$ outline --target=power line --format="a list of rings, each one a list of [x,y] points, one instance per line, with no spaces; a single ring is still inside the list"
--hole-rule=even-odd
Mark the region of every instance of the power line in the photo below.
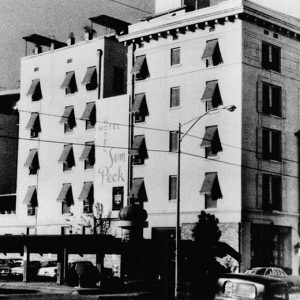
[[[180,152],[185,155],[199,158],[212,161],[221,163],[238,167],[243,168],[259,171],[270,174],[278,175],[286,177],[296,178],[300,178],[297,176],[266,170],[259,168],[242,165],[237,164],[220,160],[211,159],[204,156],[199,155],[187,152]],[[0,135],[0,138],[4,138],[21,140],[32,141],[50,143],[66,145],[66,144],[71,145],[87,146],[86,145],[85,143],[74,143],[61,141],[49,140],[45,140],[41,139],[37,140],[33,140],[30,138],[17,137]],[[102,148],[108,148],[126,150],[140,150],[137,148],[132,148],[117,146],[106,145],[102,145],[94,144],[95,147]],[[166,150],[156,149],[148,149],[147,147],[147,152],[167,153],[171,153],[173,154],[177,152],[171,152]]]
[[[222,143],[222,146],[230,147],[231,148],[240,150],[256,154],[257,155],[263,155],[263,153],[256,150],[249,149],[242,147],[240,147],[225,143]],[[160,128],[148,127],[138,125],[134,125],[134,128],[157,131],[170,133],[170,130]],[[126,127],[128,127],[131,125],[114,122],[102,121],[96,121],[96,123],[100,123],[106,125],[106,124],[110,125],[114,125]],[[48,116],[60,118],[64,117],[61,115],[52,114],[46,113],[38,112],[38,114]],[[211,141],[209,140],[204,138],[196,135],[187,134],[187,136],[198,139],[202,141],[204,140]],[[285,161],[289,162],[298,163],[298,161],[282,157],[281,156],[281,161]],[[35,112],[23,110],[19,110],[19,112],[30,113],[30,114]],[[86,120],[79,118],[75,118],[75,120],[83,121],[87,121]]]
[[[134,6],[132,6],[128,4],[115,0],[109,0],[109,1],[117,3],[130,8],[140,11],[145,13],[152,14],[152,12],[141,9]]]

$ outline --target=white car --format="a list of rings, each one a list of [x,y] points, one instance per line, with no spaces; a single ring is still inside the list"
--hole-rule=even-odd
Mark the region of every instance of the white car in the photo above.
[[[57,276],[57,262],[55,261],[45,261],[41,263],[41,266],[39,270],[38,271],[37,276],[44,276],[54,278]]]

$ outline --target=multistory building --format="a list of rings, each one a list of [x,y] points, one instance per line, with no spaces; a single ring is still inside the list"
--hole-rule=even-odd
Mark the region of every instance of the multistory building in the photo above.
[[[203,210],[213,214],[220,220],[221,238],[242,254],[241,271],[253,266],[272,265],[281,266],[298,275],[299,257],[295,251],[299,242],[299,146],[297,138],[299,131],[299,53],[300,20],[291,17],[245,0],[212,1],[211,5],[205,1],[197,1],[201,8],[185,6],[154,15],[130,26],[127,34],[119,36],[119,40],[128,47],[128,92],[132,99],[133,126],[131,160],[133,165],[132,186],[129,195],[130,201],[142,204],[148,213],[148,228],[143,231],[146,238],[173,237],[176,224],[177,180],[180,175],[181,199],[181,238],[191,240],[193,226],[197,220],[197,215]],[[181,172],[177,172],[178,131],[179,121],[182,125],[182,136],[198,117],[213,109],[215,109],[202,117],[181,141]],[[221,106],[234,105],[237,109],[232,113],[217,107]]]

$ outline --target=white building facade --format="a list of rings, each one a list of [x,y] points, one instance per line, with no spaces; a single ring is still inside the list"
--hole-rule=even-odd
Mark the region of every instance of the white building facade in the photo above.
[[[133,190],[135,179],[143,179],[145,193],[140,200],[147,211],[149,226],[144,232],[145,237],[154,237],[160,232],[169,232],[173,237],[176,224],[177,143],[178,123],[187,124],[182,127],[182,135],[193,123],[189,121],[220,105],[235,105],[237,109],[231,113],[220,109],[203,116],[183,139],[180,177],[182,238],[192,239],[191,230],[201,210],[214,214],[220,220],[221,238],[242,254],[241,271],[253,266],[278,265],[298,275],[299,257],[295,251],[299,238],[298,227],[299,213],[298,162],[298,144],[296,134],[299,129],[299,49],[299,20],[245,1],[223,1],[213,6],[188,12],[176,9],[165,14],[158,14],[130,26],[128,35],[119,37],[129,48],[128,77],[133,76],[133,80],[129,80],[128,91],[132,91],[133,111],[138,117],[134,124],[133,145],[141,148],[139,153],[134,152],[132,156],[144,158],[133,163]],[[147,110],[139,106],[142,94]]]

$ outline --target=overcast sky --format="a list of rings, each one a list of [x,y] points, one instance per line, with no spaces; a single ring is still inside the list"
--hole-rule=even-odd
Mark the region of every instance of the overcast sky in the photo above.
[[[0,88],[12,88],[16,86],[19,78],[20,66],[20,57],[24,56],[25,52],[25,42],[22,37],[35,33],[48,36],[52,36],[59,40],[66,41],[68,34],[73,31],[78,40],[83,34],[83,26],[89,24],[88,18],[102,14],[106,14],[126,21],[133,22],[154,11],[154,0],[0,0]],[[255,2],[294,16],[300,18],[300,0],[252,0]],[[159,1],[173,1],[171,0],[156,0]]]

